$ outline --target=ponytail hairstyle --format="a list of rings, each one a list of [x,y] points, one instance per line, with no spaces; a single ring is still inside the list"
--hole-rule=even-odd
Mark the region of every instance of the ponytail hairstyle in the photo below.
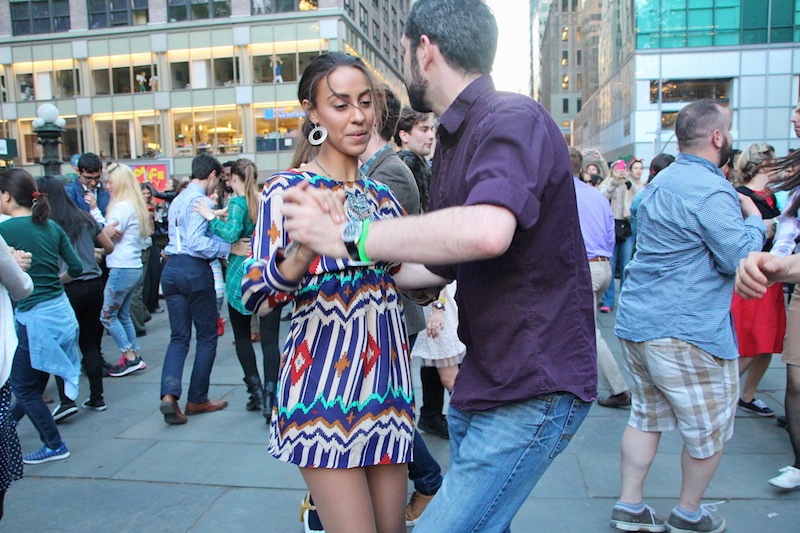
[[[255,224],[258,216],[259,200],[259,193],[257,185],[258,173],[257,168],[254,162],[246,158],[240,158],[233,163],[231,167],[231,174],[236,176],[244,182],[244,194],[250,219]]]
[[[32,213],[32,221],[36,224],[44,224],[48,221],[50,214],[50,206],[47,198],[47,194],[41,193],[37,190],[36,183],[31,174],[24,170],[19,168],[13,168],[4,172],[0,173],[0,192],[6,192],[14,199],[15,203],[21,207],[31,209]]]
[[[134,174],[131,168],[123,164],[115,163],[109,167],[108,177],[113,183],[113,191],[111,200],[107,208],[107,213],[110,213],[113,207],[120,202],[127,202],[133,207],[138,219],[140,235],[145,240],[150,234],[151,226],[149,213],[140,190],[139,183]]]

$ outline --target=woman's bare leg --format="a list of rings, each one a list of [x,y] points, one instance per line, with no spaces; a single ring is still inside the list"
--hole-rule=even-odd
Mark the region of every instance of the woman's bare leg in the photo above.
[[[441,367],[437,368],[438,373],[443,386],[451,393],[459,370],[458,364],[453,366]]]
[[[405,517],[408,469],[406,464],[392,464],[390,465],[378,465],[365,468],[374,515],[378,533],[406,533]]]
[[[300,468],[301,473],[312,494],[315,506],[326,533],[376,533],[376,528],[367,476],[364,468],[340,469],[326,469]],[[405,497],[404,489],[401,496]]]

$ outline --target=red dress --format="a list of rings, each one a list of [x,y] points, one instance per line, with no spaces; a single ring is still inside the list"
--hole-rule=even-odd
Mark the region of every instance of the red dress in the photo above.
[[[765,353],[782,353],[786,327],[786,315],[783,288],[782,283],[776,283],[769,287],[766,294],[761,298],[746,301],[734,293],[731,309],[739,345],[739,355],[743,357],[750,357]],[[774,197],[770,196],[763,198],[757,193],[745,187],[738,187],[737,191],[751,197],[759,208],[764,219],[774,218],[780,214],[775,205]],[[763,251],[769,251],[772,243],[770,239]]]

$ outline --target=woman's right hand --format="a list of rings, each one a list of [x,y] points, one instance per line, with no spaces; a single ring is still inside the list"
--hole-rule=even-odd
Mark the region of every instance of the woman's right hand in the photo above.
[[[445,320],[444,310],[442,309],[433,308],[430,316],[427,322],[427,333],[430,338],[436,338],[441,330],[444,328]]]

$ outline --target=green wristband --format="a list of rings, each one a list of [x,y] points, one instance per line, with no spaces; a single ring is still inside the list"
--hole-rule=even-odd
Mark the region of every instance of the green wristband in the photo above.
[[[370,221],[370,219],[366,219],[362,221],[362,227],[361,232],[358,243],[358,247],[359,259],[364,262],[373,262],[367,256],[365,252],[365,243]]]

